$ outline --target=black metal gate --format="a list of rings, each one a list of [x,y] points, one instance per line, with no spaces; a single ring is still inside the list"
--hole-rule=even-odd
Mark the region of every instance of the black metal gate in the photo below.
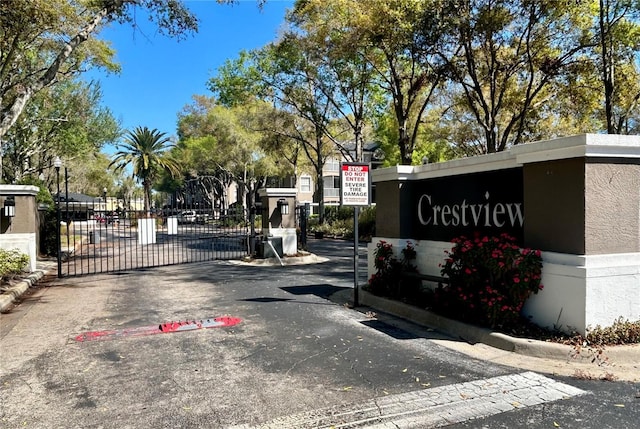
[[[66,193],[61,196],[58,192],[57,203],[60,246],[58,253],[58,273],[60,277],[124,271],[152,267],[224,259],[240,259],[250,254],[251,236],[253,229],[250,225],[253,220],[243,208],[220,209],[198,203],[188,207],[184,204],[163,207],[150,213],[124,206],[119,200],[105,196],[95,198]]]

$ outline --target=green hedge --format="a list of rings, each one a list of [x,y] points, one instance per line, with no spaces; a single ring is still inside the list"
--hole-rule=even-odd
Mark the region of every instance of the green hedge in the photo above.
[[[327,236],[331,236],[347,238],[353,238],[353,222],[354,212],[353,207],[340,207],[330,206],[325,209],[326,216],[324,225],[319,224],[317,215],[310,216],[308,223],[309,231],[313,233],[318,232],[322,232]],[[360,239],[370,240],[375,234],[376,206],[361,208],[359,215],[358,231]]]
[[[28,255],[22,253],[17,250],[10,250],[0,249],[0,276],[3,280],[19,274],[23,272],[29,262],[29,258]]]

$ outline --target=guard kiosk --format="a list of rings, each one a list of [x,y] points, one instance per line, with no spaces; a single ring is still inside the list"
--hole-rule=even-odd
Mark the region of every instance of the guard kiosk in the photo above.
[[[296,203],[297,189],[293,188],[265,188],[258,191],[261,203],[262,225],[262,234],[265,241],[270,241],[280,256],[289,255],[295,255],[297,251],[296,217]],[[258,255],[260,256],[260,249],[261,243],[258,243]],[[262,256],[269,256],[266,249]]]

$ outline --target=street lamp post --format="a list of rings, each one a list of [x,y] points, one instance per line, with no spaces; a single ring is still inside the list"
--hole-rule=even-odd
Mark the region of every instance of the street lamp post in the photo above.
[[[60,175],[60,168],[62,165],[62,161],[57,155],[54,161],[54,165],[56,172],[56,177],[57,195],[56,199],[57,223],[56,227],[57,247],[57,264],[58,278],[62,278],[61,251],[61,236],[60,232],[61,224],[60,194],[60,185],[59,181]]]

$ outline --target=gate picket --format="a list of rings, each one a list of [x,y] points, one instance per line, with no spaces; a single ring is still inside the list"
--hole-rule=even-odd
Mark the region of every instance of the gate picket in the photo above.
[[[251,232],[249,225],[251,220],[242,208],[225,212],[202,203],[193,204],[198,208],[166,207],[153,213],[152,217],[146,217],[142,211],[126,210],[115,204],[109,205],[107,197],[98,198],[71,196],[58,197],[57,205],[61,243],[58,254],[62,277],[126,271],[151,267],[217,260],[240,259],[249,254],[248,244]],[[197,201],[193,195],[184,200]]]

